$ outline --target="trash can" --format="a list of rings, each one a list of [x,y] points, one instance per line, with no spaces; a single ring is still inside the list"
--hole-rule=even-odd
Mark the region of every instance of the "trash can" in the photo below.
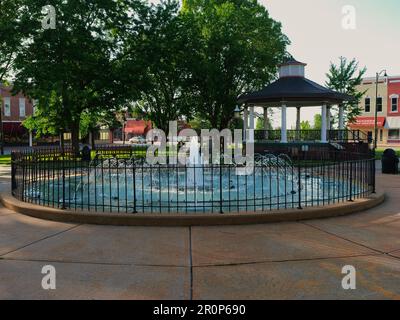
[[[382,159],[382,173],[387,174],[397,174],[398,172],[398,168],[399,160],[397,156],[395,151],[392,149],[386,149],[383,154]]]

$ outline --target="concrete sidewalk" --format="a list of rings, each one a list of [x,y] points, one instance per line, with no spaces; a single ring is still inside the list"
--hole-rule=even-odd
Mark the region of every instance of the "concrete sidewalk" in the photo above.
[[[379,188],[385,188],[388,198],[382,206],[362,213],[344,217],[291,223],[244,226],[174,228],[142,227],[118,227],[68,224],[44,221],[17,214],[0,207],[0,298],[5,299],[400,299],[400,176],[378,176]],[[41,286],[42,277],[41,270],[44,265],[53,265],[57,272],[57,290],[44,291]],[[347,291],[342,289],[342,268],[347,265],[353,265],[357,271],[357,290]],[[2,180],[7,177],[7,171],[0,169]]]

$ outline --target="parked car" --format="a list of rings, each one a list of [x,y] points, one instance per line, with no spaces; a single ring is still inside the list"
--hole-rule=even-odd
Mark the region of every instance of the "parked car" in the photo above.
[[[143,145],[147,145],[147,143],[146,138],[142,137],[143,136],[139,136],[137,137],[133,137],[127,141],[129,141],[129,143],[134,144]]]

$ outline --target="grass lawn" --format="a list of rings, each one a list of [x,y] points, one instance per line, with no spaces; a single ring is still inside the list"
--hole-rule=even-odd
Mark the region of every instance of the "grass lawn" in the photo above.
[[[376,151],[376,158],[377,160],[381,160],[383,155],[383,152],[387,149],[394,149],[396,152],[398,157],[400,157],[400,149],[396,148],[378,148]]]
[[[6,166],[11,165],[11,155],[0,155],[0,166]]]

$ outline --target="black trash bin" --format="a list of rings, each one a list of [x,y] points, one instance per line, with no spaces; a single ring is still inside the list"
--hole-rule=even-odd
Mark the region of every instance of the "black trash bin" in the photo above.
[[[387,174],[397,174],[398,172],[398,168],[399,160],[397,156],[395,151],[392,149],[386,149],[383,154],[382,159],[382,173]]]

